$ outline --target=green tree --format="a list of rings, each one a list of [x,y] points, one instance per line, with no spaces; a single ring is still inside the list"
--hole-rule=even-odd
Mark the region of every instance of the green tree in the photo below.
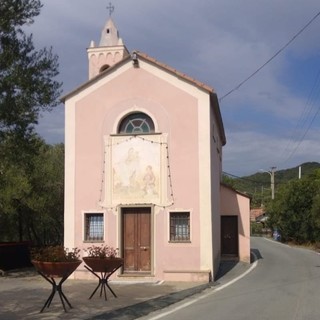
[[[24,152],[23,154],[25,161],[13,161],[2,162],[2,169],[0,177],[0,182],[2,186],[0,190],[0,241],[18,241],[29,240],[39,245],[46,244],[60,244],[63,240],[63,218],[64,188],[64,147],[62,144],[51,146],[45,144],[39,137],[35,136],[29,142],[29,153]],[[0,154],[7,150],[11,151],[16,148],[10,144],[14,141],[7,140],[0,147]],[[33,153],[30,152],[33,148]]]
[[[226,185],[232,188],[235,186],[235,179],[232,178],[225,174],[223,174],[222,177],[222,182]]]
[[[28,202],[28,207],[31,208],[34,216],[33,225],[29,228],[32,233],[32,236],[35,242],[39,244],[59,244],[63,243],[63,224],[64,202],[64,145],[62,144],[52,146],[48,145],[42,145],[41,151],[35,159],[35,164],[33,174],[30,180],[33,187],[33,191]]]
[[[280,229],[283,240],[288,241],[294,241],[298,243],[314,242],[319,241],[320,211],[319,213],[320,203],[320,172],[316,171],[315,173],[305,178],[298,180],[293,180],[279,188],[274,201],[269,202],[267,209],[269,216],[269,223],[271,227]]]
[[[319,193],[314,197],[313,202],[313,203],[311,211],[312,219],[314,222],[313,239],[314,237],[315,242],[319,242],[320,244],[320,193]]]
[[[32,35],[26,35],[22,27],[33,23],[33,18],[39,15],[42,5],[40,0],[6,0],[0,2],[0,76],[1,80],[0,85],[0,139],[7,133],[14,133],[20,136],[28,135],[34,131],[34,125],[38,123],[39,114],[43,111],[47,111],[58,104],[58,100],[61,84],[53,79],[58,75],[58,57],[52,53],[52,49],[44,48],[38,51],[34,49]]]
[[[44,242],[60,242],[62,237],[61,228],[62,219],[61,206],[61,190],[63,169],[61,165],[61,155],[57,156],[62,148],[48,146],[35,134],[35,127],[42,112],[51,111],[59,102],[61,84],[54,79],[58,74],[58,56],[54,55],[51,48],[35,49],[32,35],[27,35],[26,31],[28,26],[34,22],[34,18],[39,15],[42,5],[40,0],[5,0],[0,2],[0,147],[0,236],[3,241],[26,240],[33,240],[39,243]],[[55,157],[59,160],[59,172],[53,171],[51,163]],[[50,232],[45,229],[45,223],[49,224],[52,230],[59,229],[59,232]],[[53,207],[58,208],[53,215]],[[42,225],[42,234],[38,225]],[[44,192],[50,193],[48,196]]]

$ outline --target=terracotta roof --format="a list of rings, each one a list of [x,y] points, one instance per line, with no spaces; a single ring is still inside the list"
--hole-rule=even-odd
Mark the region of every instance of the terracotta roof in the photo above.
[[[166,70],[167,71],[174,74],[179,77],[201,88],[202,88],[211,93],[215,93],[214,89],[211,87],[177,70],[164,63],[160,62],[154,58],[153,58],[146,54],[136,50],[132,53],[136,53],[138,57],[139,57],[150,62],[155,64],[159,67]]]
[[[227,183],[220,182],[220,186],[230,190],[244,197],[251,199],[251,196],[243,192],[237,190],[231,186],[226,184]]]
[[[129,55],[124,58],[120,61],[83,84],[61,97],[61,101],[64,102],[72,96],[76,94],[95,82],[99,81],[99,80],[123,65],[124,64],[132,60],[132,54],[136,54],[139,58],[153,64],[169,73],[170,73],[185,81],[186,81],[206,91],[211,96],[210,102],[212,106],[219,123],[220,130],[220,134],[222,145],[226,145],[226,138],[223,123],[218,100],[217,95],[213,88],[173,68],[166,64],[162,63],[146,54],[142,52],[135,50]]]
[[[207,91],[208,93],[215,94],[215,92],[213,88],[175,69],[166,64],[160,62],[154,58],[151,57],[146,54],[136,50],[131,53],[133,54],[136,53],[138,57],[143,59],[151,63],[152,63],[168,72],[173,74],[180,78],[193,84],[194,85]],[[96,76],[79,86],[70,92],[61,97],[61,101],[63,102],[69,97],[88,86],[88,85],[97,81],[101,78],[108,74],[122,65],[129,60],[132,60],[131,55],[127,56],[109,68],[105,70]]]
[[[131,53],[136,54],[138,58],[145,60],[153,64],[169,73],[170,73],[185,81],[186,81],[198,87],[199,88],[203,89],[209,93],[211,98],[210,102],[213,107],[214,112],[218,120],[220,132],[220,137],[222,142],[222,146],[226,144],[226,138],[221,114],[219,104],[216,93],[213,88],[175,69],[166,64],[165,64],[146,54],[136,50]]]
[[[125,63],[130,60],[131,60],[131,56],[129,55],[128,55],[120,61],[108,68],[89,80],[77,87],[73,90],[61,97],[60,99],[64,104],[65,100],[81,91],[90,85],[98,81],[106,75],[112,72]]]

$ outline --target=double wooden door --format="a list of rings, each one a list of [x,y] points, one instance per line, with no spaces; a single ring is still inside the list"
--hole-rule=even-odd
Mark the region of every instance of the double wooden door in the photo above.
[[[151,273],[151,208],[145,207],[134,207],[130,208],[122,208],[122,224],[123,246],[124,265],[123,270],[124,273]]]

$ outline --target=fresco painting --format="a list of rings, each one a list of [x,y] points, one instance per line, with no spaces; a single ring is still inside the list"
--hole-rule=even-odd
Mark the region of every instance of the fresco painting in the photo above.
[[[112,146],[112,167],[113,173],[112,177],[113,201],[126,199],[132,202],[145,202],[156,201],[159,199],[160,173],[160,144],[150,140],[135,138],[129,140],[125,140]]]

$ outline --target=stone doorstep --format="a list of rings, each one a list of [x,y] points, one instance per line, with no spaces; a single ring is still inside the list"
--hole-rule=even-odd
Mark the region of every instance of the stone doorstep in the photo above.
[[[167,281],[178,281],[199,282],[203,282],[207,283],[210,282],[210,274],[211,274],[210,270],[164,270],[164,280]]]
[[[164,270],[163,275],[160,279],[149,273],[123,273],[125,274],[116,273],[110,277],[110,281],[114,283],[153,283],[157,284],[162,283],[165,281],[175,282],[179,281],[184,282],[196,282],[207,283],[211,281],[211,274],[210,270]],[[73,279],[86,280],[95,280],[96,278],[86,270],[78,269],[69,277]]]

